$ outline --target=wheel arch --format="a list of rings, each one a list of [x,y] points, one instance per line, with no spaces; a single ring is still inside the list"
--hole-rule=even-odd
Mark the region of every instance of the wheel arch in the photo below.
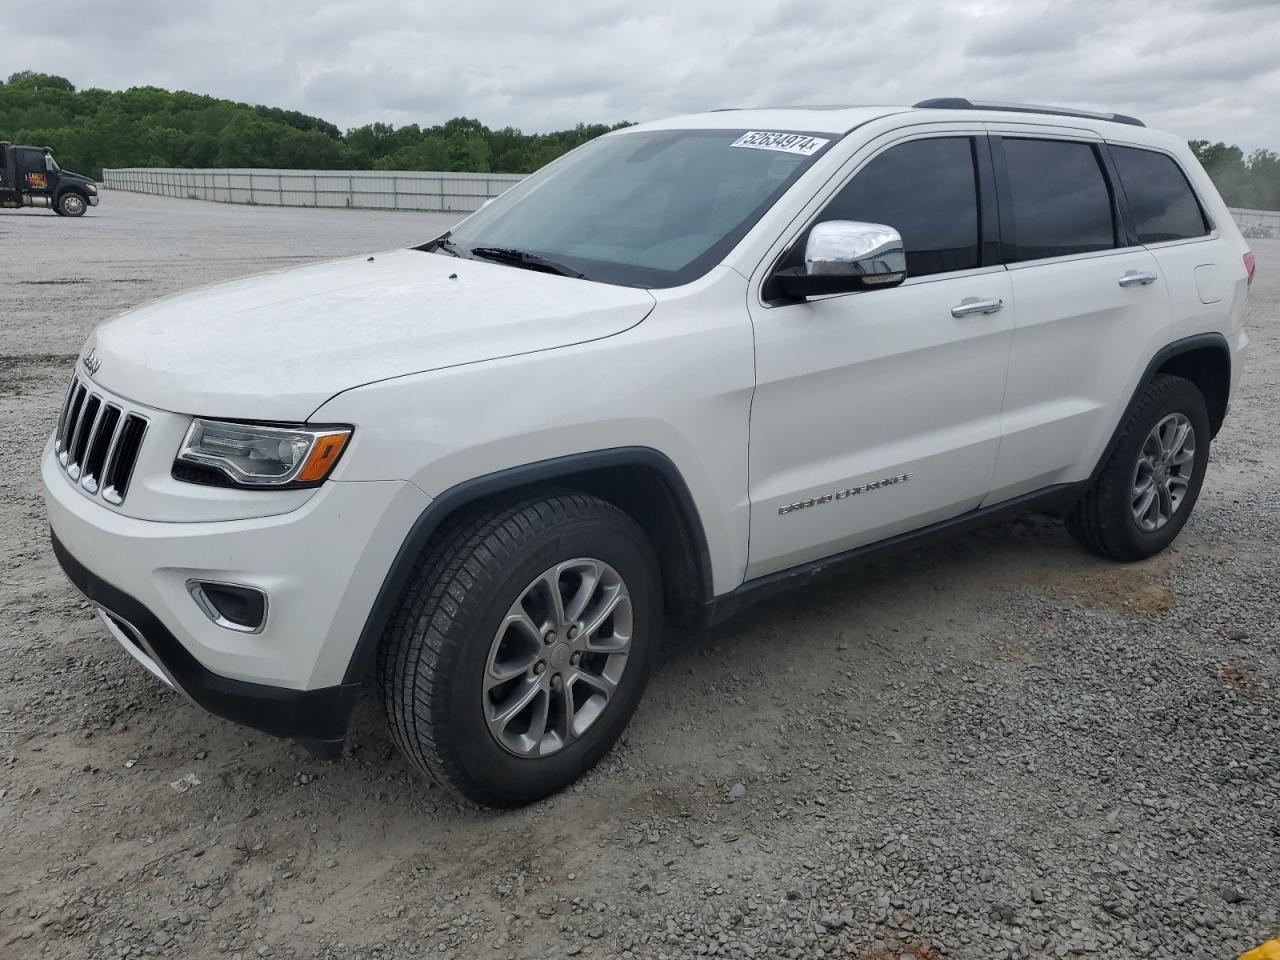
[[[1089,478],[1090,485],[1095,482],[1115,448],[1145,386],[1158,374],[1173,374],[1191,380],[1204,394],[1209,411],[1212,437],[1216,437],[1224,420],[1229,399],[1231,376],[1231,352],[1226,338],[1221,333],[1201,333],[1172,342],[1160,349],[1148,363],[1120,417]]]
[[[1212,438],[1217,436],[1225,419],[1231,386],[1231,360],[1229,347],[1225,339],[1215,335],[1203,344],[1190,346],[1166,357],[1152,374],[1168,374],[1181,377],[1194,383],[1205,398],[1208,411]]]
[[[344,683],[360,682],[372,667],[380,641],[396,611],[417,560],[435,536],[449,529],[453,520],[517,494],[555,488],[568,488],[604,499],[630,514],[651,538],[658,553],[663,576],[665,614],[680,623],[695,623],[711,598],[712,582],[710,551],[695,502],[678,468],[664,453],[648,447],[624,447],[571,455],[510,468],[461,482],[433,498],[409,530],[382,582],[358,639],[344,677]]]
[[[89,205],[89,195],[82,185],[76,183],[72,183],[60,187],[52,199],[52,206],[57,209],[65,195],[70,194],[78,195],[85,203],[87,208]]]

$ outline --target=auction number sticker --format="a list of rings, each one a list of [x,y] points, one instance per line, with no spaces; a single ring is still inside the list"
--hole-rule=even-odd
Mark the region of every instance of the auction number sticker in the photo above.
[[[828,139],[793,133],[761,131],[748,131],[731,145],[733,147],[768,150],[806,156],[811,156],[829,143]]]

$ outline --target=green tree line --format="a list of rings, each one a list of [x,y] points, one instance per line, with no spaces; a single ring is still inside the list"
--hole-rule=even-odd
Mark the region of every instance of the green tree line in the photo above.
[[[344,132],[329,122],[297,112],[147,86],[120,91],[78,89],[64,77],[22,70],[0,83],[0,139],[51,147],[62,166],[99,179],[103,167],[267,167],[309,169],[369,169],[528,173],[586,141],[624,125],[580,124],[573,129],[542,134],[526,134],[513,127],[492,130],[477,120],[459,117],[434,126],[367,124]],[[1247,155],[1237,147],[1195,139],[1189,144],[1230,206],[1280,211],[1280,153],[1260,148]]]
[[[1266,210],[1280,210],[1280,154],[1268,149],[1256,149],[1246,156],[1238,146],[1193,139],[1189,145],[1230,207]]]
[[[78,89],[66,78],[23,70],[0,82],[0,140],[50,147],[62,167],[100,179],[103,167],[266,167],[312,169],[382,169],[528,173],[592,138],[624,125],[580,124],[573,129],[542,134],[526,134],[512,127],[493,130],[473,118],[456,118],[435,126],[369,124],[342,132],[334,124],[299,112],[150,87],[137,87],[122,91]]]

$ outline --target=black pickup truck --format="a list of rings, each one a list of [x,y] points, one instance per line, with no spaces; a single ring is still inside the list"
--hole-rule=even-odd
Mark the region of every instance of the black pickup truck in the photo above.
[[[96,184],[90,178],[61,169],[47,147],[24,146],[0,141],[0,208],[46,207],[63,216],[81,217],[89,206],[97,206],[99,197]]]

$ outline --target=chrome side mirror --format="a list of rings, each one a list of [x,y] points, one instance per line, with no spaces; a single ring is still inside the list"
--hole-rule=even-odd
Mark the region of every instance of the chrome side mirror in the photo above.
[[[905,251],[901,237],[896,229],[882,224],[834,220],[816,224],[811,228],[806,242],[804,267],[780,271],[772,278],[785,296],[801,298],[901,284],[907,277]]]
[[[900,282],[906,278],[905,250],[900,234],[894,228],[879,224],[836,220],[816,224],[810,231],[805,248],[805,266],[807,275],[840,275],[861,277],[866,284],[890,284]]]

